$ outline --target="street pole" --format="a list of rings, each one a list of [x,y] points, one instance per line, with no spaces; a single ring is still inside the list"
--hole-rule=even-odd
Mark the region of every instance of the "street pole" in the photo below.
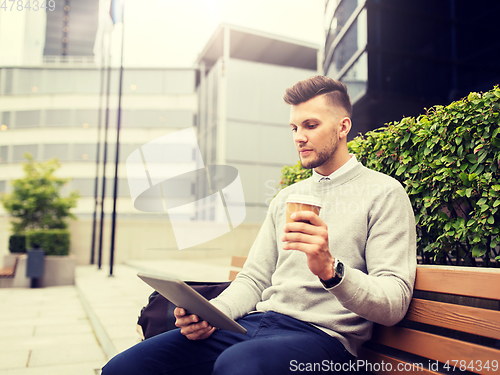
[[[103,163],[102,190],[101,193],[101,206],[100,229],[99,243],[98,258],[98,269],[101,269],[102,265],[102,256],[103,236],[104,214],[105,216],[104,206],[106,190],[106,174],[107,152],[107,143],[109,124],[109,109],[110,93],[111,73],[112,75],[110,52],[111,38],[110,38],[108,54],[108,65],[107,88],[106,110],[104,144]]]
[[[111,240],[110,257],[110,272],[109,276],[113,276],[114,256],[115,245],[116,229],[116,209],[118,189],[118,175],[119,157],[120,139],[121,117],[122,88],[123,84],[123,76],[124,34],[124,4],[122,4],[122,29],[121,54],[119,84],[118,109],[117,118],[117,135],[116,144],[115,167],[114,184],[113,201],[112,224]]]
[[[101,73],[100,80],[101,84],[100,91],[98,117],[98,135],[97,140],[96,163],[96,174],[94,188],[94,207],[93,218],[92,235],[91,252],[90,263],[92,266],[95,262],[95,253],[96,231],[97,218],[98,200],[99,171],[100,159],[101,136],[102,128],[102,104],[104,93],[105,64],[104,41],[104,36],[103,34],[101,45],[101,53],[102,57],[101,64]],[[111,37],[109,43],[109,45],[111,41]],[[108,54],[109,56],[109,49]]]

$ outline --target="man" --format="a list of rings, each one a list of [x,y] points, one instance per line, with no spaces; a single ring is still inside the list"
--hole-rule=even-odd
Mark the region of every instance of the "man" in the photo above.
[[[328,77],[316,76],[300,82],[287,90],[283,100],[291,105],[290,125],[302,165],[313,170],[313,176],[282,190],[271,203],[266,219],[251,249],[245,266],[234,282],[212,303],[247,329],[247,336],[217,329],[195,316],[186,314],[182,307],[175,310],[177,329],[144,341],[114,358],[103,370],[103,374],[246,374],[333,373],[354,358],[360,345],[370,338],[373,322],[392,326],[404,317],[412,296],[416,265],[415,221],[409,200],[402,186],[392,178],[364,167],[348,152],[346,139],[351,127],[351,104],[345,85]],[[285,224],[285,200],[293,193],[313,195],[323,200],[323,207],[319,215],[305,211],[294,213],[294,222]]]

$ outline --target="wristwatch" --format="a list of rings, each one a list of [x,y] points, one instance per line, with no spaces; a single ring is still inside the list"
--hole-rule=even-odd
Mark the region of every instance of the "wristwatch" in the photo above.
[[[335,262],[333,267],[334,275],[333,277],[327,280],[324,280],[320,279],[320,281],[323,285],[324,287],[328,289],[333,287],[339,284],[342,279],[344,275],[344,266],[342,262],[335,258]]]

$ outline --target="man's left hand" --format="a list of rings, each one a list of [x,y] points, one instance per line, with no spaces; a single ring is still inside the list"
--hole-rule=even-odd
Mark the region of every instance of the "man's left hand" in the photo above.
[[[334,259],[329,251],[328,234],[327,226],[321,218],[316,213],[309,211],[298,211],[291,215],[294,221],[285,225],[285,233],[282,238],[284,250],[296,250],[304,252],[307,256],[308,266],[311,272],[323,280],[327,280],[333,277],[333,267]]]

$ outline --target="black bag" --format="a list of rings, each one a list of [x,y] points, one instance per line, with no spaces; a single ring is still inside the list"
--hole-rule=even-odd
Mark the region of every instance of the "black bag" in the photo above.
[[[174,313],[175,305],[155,290],[149,297],[147,305],[142,308],[137,324],[142,327],[142,331],[145,339],[149,338],[170,330],[175,329],[175,318]],[[229,286],[230,282],[215,283],[197,282],[185,282],[208,300],[216,297]]]

